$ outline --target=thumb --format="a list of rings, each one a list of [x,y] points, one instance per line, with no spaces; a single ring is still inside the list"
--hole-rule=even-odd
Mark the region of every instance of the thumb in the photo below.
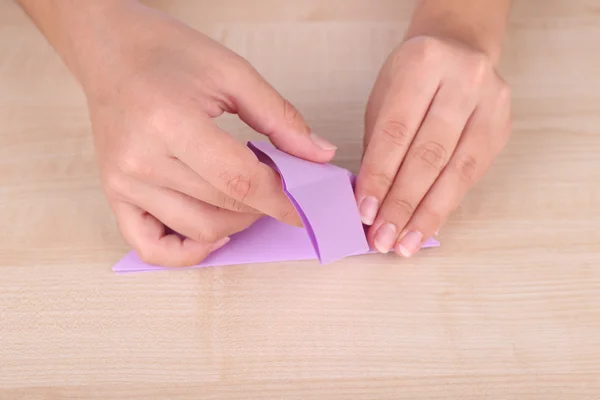
[[[284,98],[270,85],[264,79],[258,72],[252,69],[247,79],[241,79],[232,96],[235,104],[236,111],[240,118],[253,129],[267,136],[276,147],[285,152],[310,161],[322,163],[328,162],[334,157],[337,147],[319,136],[311,132],[309,127],[300,113],[288,100]]]

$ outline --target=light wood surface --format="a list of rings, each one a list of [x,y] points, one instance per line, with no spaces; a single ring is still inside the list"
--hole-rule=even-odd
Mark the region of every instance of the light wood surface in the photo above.
[[[485,179],[470,194],[441,233],[442,248],[430,250],[409,261],[390,256],[374,255],[352,258],[325,267],[312,262],[240,266],[117,276],[109,268],[127,251],[100,188],[83,95],[51,48],[12,1],[0,0],[0,342],[0,399],[367,399],[600,399],[600,7],[596,0],[516,0],[501,68],[514,93],[514,133],[511,143]],[[380,64],[403,34],[413,2],[396,0],[228,0],[220,1],[156,1],[155,3],[241,53],[304,113],[314,129],[340,146],[336,163],[356,170],[360,156],[363,107]],[[232,118],[225,118],[222,125],[244,140],[252,134]]]

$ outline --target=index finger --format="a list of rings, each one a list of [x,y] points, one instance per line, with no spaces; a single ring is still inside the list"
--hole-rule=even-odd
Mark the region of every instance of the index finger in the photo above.
[[[291,225],[302,226],[302,223],[294,207],[283,191],[281,179],[278,173],[268,166],[262,163],[250,149],[240,143],[230,135],[220,129],[211,120],[199,119],[194,123],[186,122],[180,123],[172,141],[171,150],[175,156],[216,188],[235,200],[247,205],[265,214]]]
[[[421,73],[417,71],[407,71],[395,77],[395,82],[388,89],[378,88],[386,91],[376,118],[372,134],[365,153],[357,179],[356,188],[356,196],[363,224],[372,225],[378,213],[379,208],[391,187],[406,154],[436,93],[439,83],[437,79],[429,77],[418,79]]]

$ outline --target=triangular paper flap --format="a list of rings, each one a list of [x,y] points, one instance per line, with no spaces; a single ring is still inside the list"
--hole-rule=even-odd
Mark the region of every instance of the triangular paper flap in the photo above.
[[[183,269],[256,263],[263,263],[308,260],[317,259],[313,246],[304,228],[294,227],[280,222],[270,217],[263,217],[244,231],[232,235],[229,243],[222,248],[210,254],[203,262],[198,265],[177,269]],[[168,268],[147,264],[140,260],[135,252],[131,251],[112,268],[117,272],[135,272],[163,270]]]

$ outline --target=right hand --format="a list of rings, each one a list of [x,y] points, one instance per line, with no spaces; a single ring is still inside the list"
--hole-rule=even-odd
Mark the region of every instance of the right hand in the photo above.
[[[187,26],[155,11],[137,5],[119,15],[114,35],[105,39],[118,41],[119,54],[110,54],[110,60],[95,69],[94,79],[83,83],[88,99],[95,142],[105,191],[123,236],[145,262],[166,266],[185,266],[199,263],[210,253],[227,242],[229,235],[246,228],[264,214],[290,224],[301,225],[299,217],[283,192],[280,177],[269,167],[261,163],[249,149],[216,125],[212,119],[226,112],[235,113],[253,129],[267,136],[281,150],[310,161],[327,162],[334,156],[335,146],[312,134],[299,112],[269,85],[247,61],[221,45]]]

